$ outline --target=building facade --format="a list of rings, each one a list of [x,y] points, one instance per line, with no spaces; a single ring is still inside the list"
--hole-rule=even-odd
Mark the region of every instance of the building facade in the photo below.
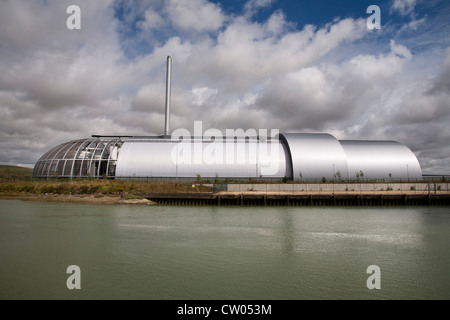
[[[391,141],[338,140],[330,134],[282,133],[275,138],[264,139],[244,137],[231,140],[225,139],[195,138],[177,140],[169,137],[96,136],[64,143],[46,152],[37,162],[33,170],[33,178],[84,178],[88,177],[97,178],[174,180],[219,179],[251,179],[274,180],[287,179],[296,181],[351,180],[363,179],[378,180],[416,180],[422,178],[422,172],[419,162],[413,152],[403,144]]]

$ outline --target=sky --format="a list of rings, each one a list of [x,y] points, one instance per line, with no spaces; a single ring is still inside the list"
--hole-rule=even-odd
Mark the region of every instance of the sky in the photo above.
[[[167,55],[172,57],[171,129],[185,128],[193,132],[194,121],[202,121],[204,129],[277,129],[281,132],[328,132],[338,139],[395,140],[408,146],[417,155],[424,173],[450,174],[450,2],[446,0],[344,0],[287,1],[275,0],[146,0],[142,1],[122,0],[0,0],[0,164],[31,166],[49,149],[61,143],[97,134],[162,135],[164,128],[165,76]],[[67,7],[77,5],[80,9],[80,29],[69,29],[66,23],[74,17]],[[374,11],[366,12],[371,4],[380,7],[380,29],[367,27]]]

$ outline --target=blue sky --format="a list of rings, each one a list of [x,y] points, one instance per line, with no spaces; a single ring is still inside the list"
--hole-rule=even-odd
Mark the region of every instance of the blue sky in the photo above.
[[[165,63],[168,54],[173,58],[172,127],[192,129],[194,120],[202,120],[204,128],[278,129],[282,132],[328,132],[340,139],[396,140],[409,146],[417,156],[425,172],[450,173],[450,26],[450,2],[446,0],[326,1],[239,0],[234,1],[184,0],[48,0],[44,1],[4,0],[0,2],[0,163],[32,166],[45,151],[59,143],[96,134],[159,134],[163,131],[164,107]],[[81,30],[68,30],[66,8],[74,3],[81,9]],[[381,30],[369,30],[366,25],[368,5],[378,5],[381,10]]]
[[[268,20],[273,13],[278,11],[282,13],[290,24],[291,31],[303,29],[307,25],[312,25],[320,29],[336,20],[348,18],[357,19],[366,19],[371,15],[365,12],[370,5],[376,5],[380,7],[383,28],[372,33],[370,41],[378,42],[393,39],[407,42],[412,53],[423,51],[435,46],[446,48],[450,42],[448,31],[448,18],[450,14],[450,5],[441,0],[423,1],[411,0],[397,1],[391,0],[383,1],[361,0],[335,1],[326,0],[306,1],[287,1],[264,0],[252,2],[261,3],[251,16],[251,21],[262,23]],[[114,6],[117,19],[121,21],[123,30],[122,38],[127,39],[136,37],[141,31],[137,24],[145,19],[145,11],[131,12],[137,7],[126,5],[127,1],[117,1]],[[226,16],[243,16],[247,14],[250,1],[245,0],[227,1],[209,1],[216,4]],[[147,41],[137,41],[134,45],[125,44],[124,49],[130,58],[151,52],[154,47]],[[159,31],[154,37],[162,41],[173,35],[184,34],[169,27]],[[162,8],[163,4],[159,1],[154,1],[156,8]],[[405,28],[405,25],[417,23],[417,27]],[[124,20],[126,15],[134,17],[128,21]],[[371,45],[376,46],[377,42]]]

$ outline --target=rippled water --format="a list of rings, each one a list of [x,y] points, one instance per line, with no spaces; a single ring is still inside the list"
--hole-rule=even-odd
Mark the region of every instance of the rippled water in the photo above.
[[[0,205],[0,299],[450,299],[450,207],[336,208],[318,207],[190,207],[66,204],[1,200]],[[78,265],[81,270],[81,290],[69,290],[66,286],[67,275],[66,270],[69,265]],[[381,289],[368,290],[366,268],[372,264],[380,267]]]

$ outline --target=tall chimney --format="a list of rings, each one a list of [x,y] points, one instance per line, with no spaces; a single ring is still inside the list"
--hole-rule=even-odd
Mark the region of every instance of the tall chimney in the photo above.
[[[170,106],[171,86],[171,58],[169,55],[167,58],[166,83],[166,90],[165,111],[165,121],[164,136],[168,136],[169,134],[170,118]]]

